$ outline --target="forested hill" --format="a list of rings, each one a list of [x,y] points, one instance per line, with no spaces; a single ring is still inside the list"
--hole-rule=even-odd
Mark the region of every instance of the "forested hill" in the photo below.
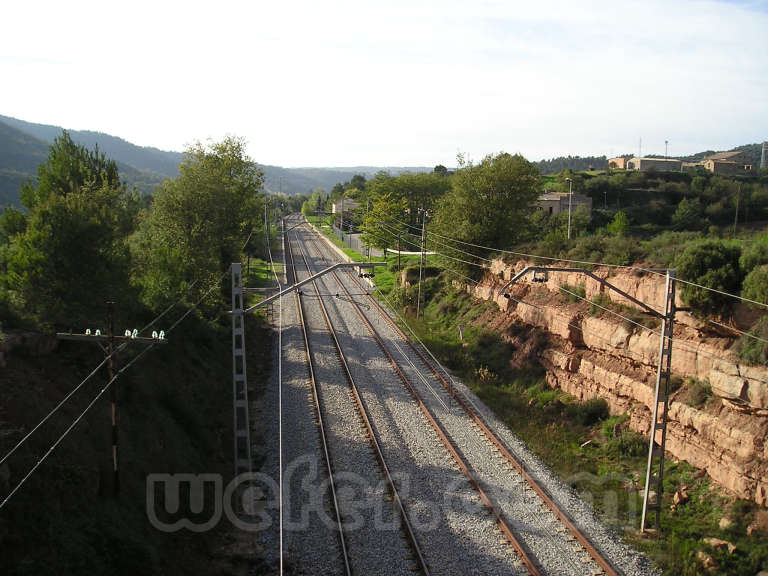
[[[28,122],[0,114],[0,208],[8,204],[18,205],[20,187],[23,182],[35,179],[37,166],[46,159],[49,144],[62,133],[63,127]],[[156,148],[138,146],[116,136],[92,131],[67,130],[74,142],[91,149],[97,144],[100,151],[117,162],[122,179],[130,186],[136,186],[142,193],[149,194],[165,179],[178,176],[178,167],[183,155],[179,152],[160,150]],[[308,193],[317,188],[329,190],[338,183],[349,181],[356,174],[361,174],[369,178],[382,169],[396,175],[406,171],[415,172],[431,171],[432,167],[383,167],[363,166],[344,168],[288,168],[258,164],[264,172],[266,189],[274,192],[281,191],[289,195]]]
[[[166,177],[174,177],[178,175],[178,166],[182,158],[182,154],[178,152],[166,151],[151,147],[140,147],[121,138],[100,132],[72,130],[67,129],[71,138],[78,144],[91,149],[98,145],[100,151],[108,157],[143,171],[153,172]],[[32,123],[0,115],[0,121],[25,132],[41,140],[50,143],[62,133],[63,128],[56,126]]]
[[[62,133],[62,128],[28,123],[5,117],[0,115],[0,209],[8,204],[19,206],[19,194],[21,185],[27,181],[35,181],[38,165],[46,160],[50,143]],[[129,186],[134,186],[143,193],[148,194],[166,178],[177,174],[178,159],[175,164],[165,163],[169,173],[155,171],[150,166],[161,167],[161,162],[152,162],[152,157],[158,158],[158,154],[174,154],[180,159],[181,155],[177,153],[168,153],[153,149],[144,149],[117,138],[92,132],[83,132],[73,131],[70,135],[77,143],[91,148],[98,142],[100,151],[117,162],[121,177]],[[138,165],[126,159],[139,161]],[[139,151],[150,151],[143,155]]]

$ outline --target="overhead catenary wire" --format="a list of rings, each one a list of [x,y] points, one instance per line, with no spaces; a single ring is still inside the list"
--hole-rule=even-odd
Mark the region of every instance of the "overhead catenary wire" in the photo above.
[[[725,359],[695,348],[674,337],[667,335],[665,337],[678,347],[697,355],[701,355],[715,361],[738,367],[738,364],[730,360]],[[560,285],[559,289],[573,296],[581,299],[625,321],[660,337],[660,333],[614,311],[604,307],[594,302],[568,290]],[[487,266],[474,262],[467,261],[436,252],[436,256],[442,256],[449,259],[481,268],[487,269]],[[445,271],[451,272],[468,280],[477,285],[478,282],[449,268],[442,267]],[[768,342],[767,341],[753,335],[749,335],[760,341]],[[522,303],[532,305],[528,302],[520,301]],[[576,328],[576,326],[569,324],[569,326]],[[609,341],[604,341],[614,346]],[[628,349],[627,353],[632,354]],[[578,329],[583,332],[583,329],[579,328]],[[543,308],[536,306],[540,309],[544,309]]]
[[[661,337],[661,333],[614,311],[578,294],[566,289],[561,286],[560,290],[570,295],[582,300],[603,310],[656,336]],[[693,353],[697,355],[701,355],[709,358],[713,360],[734,366],[738,368],[739,364],[730,360],[725,359],[693,347],[687,344],[679,339],[669,335],[663,337],[671,342],[679,348]]]
[[[634,270],[665,277],[665,273],[655,269],[636,266],[612,264],[601,262],[587,261],[564,258],[559,258],[533,254],[485,246],[464,241],[440,234],[436,232],[430,232],[430,236],[436,236],[440,238],[464,245],[502,254],[508,254],[520,257],[545,260],[555,262],[563,262],[582,265],[597,266],[621,269]],[[748,303],[763,307],[768,309],[768,304],[758,301],[703,285],[678,277],[677,276],[676,281],[681,283],[729,297]],[[411,225],[396,219],[394,221],[400,224],[413,228]]]

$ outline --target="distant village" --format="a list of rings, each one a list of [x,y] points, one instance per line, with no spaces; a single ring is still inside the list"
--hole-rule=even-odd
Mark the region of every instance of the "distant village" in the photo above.
[[[755,175],[755,168],[748,157],[740,151],[732,151],[712,154],[697,162],[689,162],[673,158],[641,157],[619,157],[608,159],[608,168],[641,171],[655,170],[660,171],[692,171],[699,168],[703,168],[713,173],[723,175]]]
[[[736,175],[756,175],[756,169],[747,156],[739,151],[731,151],[712,154],[697,162],[690,162],[674,158],[644,157],[628,157],[624,156],[608,159],[608,169],[615,170],[640,171],[644,172],[653,171],[694,171],[703,168],[715,174],[731,176]],[[538,197],[537,207],[553,215],[568,211],[569,207],[574,210],[583,205],[590,213],[592,209],[592,199],[586,195],[575,193],[571,195],[565,192],[556,192],[549,189]]]

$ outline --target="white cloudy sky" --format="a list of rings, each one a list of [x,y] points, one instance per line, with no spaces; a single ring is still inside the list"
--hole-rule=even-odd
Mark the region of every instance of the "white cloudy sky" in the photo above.
[[[0,52],[0,113],[30,121],[107,132],[141,144],[180,151],[190,141],[236,134],[248,139],[250,156],[261,163],[289,166],[415,165],[454,164],[458,150],[475,159],[497,151],[519,152],[532,159],[562,155],[608,155],[637,151],[640,137],[644,153],[663,153],[666,138],[671,156],[768,140],[768,1],[643,0],[606,2],[418,0],[262,2],[137,0],[132,2],[27,0],[4,3]]]

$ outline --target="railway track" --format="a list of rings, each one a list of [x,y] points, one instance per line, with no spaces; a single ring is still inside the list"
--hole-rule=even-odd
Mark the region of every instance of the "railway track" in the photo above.
[[[534,509],[540,503],[558,520],[555,526],[545,526],[546,522],[539,522],[539,528],[551,531],[558,541],[561,552],[580,559],[570,562],[571,566],[567,573],[605,574],[614,575],[619,573],[555,503],[544,488],[537,482],[501,439],[496,435],[467,399],[450,383],[412,342],[377,300],[369,295],[368,300],[375,313],[380,315],[405,345],[410,354],[407,360],[413,371],[421,371],[431,374],[449,397],[471,421],[472,430],[484,440],[520,481],[525,490],[533,493],[539,502],[524,502],[524,506]],[[405,386],[418,404],[424,415],[456,463],[470,482],[478,491],[485,507],[493,515],[502,533],[514,549],[530,574],[551,573],[561,573],[557,570],[547,569],[547,563],[533,557],[528,548],[516,535],[505,519],[509,512],[509,505],[505,515],[483,490],[483,482],[478,479],[474,470],[432,409],[429,408],[396,361],[393,355],[359,305],[355,305],[355,310]],[[349,301],[353,299],[338,274],[334,273],[336,282]],[[353,285],[363,293],[367,291],[357,279],[347,273]],[[314,240],[315,249],[322,253],[315,237]],[[398,350],[405,357],[402,348],[398,346]]]
[[[333,509],[333,513],[336,523],[344,568],[344,574],[351,576],[351,563],[346,543],[341,512],[337,495],[332,463],[329,453],[328,440],[315,373],[311,347],[306,324],[304,318],[303,304],[298,292],[294,292],[294,298],[306,354],[309,381],[316,415],[324,460],[326,464]],[[290,284],[295,284],[297,277],[295,262],[289,243],[287,258],[291,262],[287,268],[290,272]]]
[[[319,291],[317,283],[312,283],[327,332],[332,341],[343,373],[345,377],[359,417],[362,422],[366,435],[387,484],[393,507],[400,518],[400,526],[410,549],[415,564],[409,572],[417,571],[426,575],[430,573],[414,530],[380,446],[376,429],[369,416],[365,403],[359,393],[344,352]],[[343,506],[338,499],[328,435],[326,431],[322,394],[314,369],[315,362],[310,341],[310,328],[306,319],[302,293],[295,293],[298,313],[305,345],[312,392],[329,480],[336,522],[342,552],[345,573],[351,575],[354,571],[355,559],[347,543]],[[294,279],[298,278],[297,268],[290,239],[286,238],[287,254]],[[311,269],[308,260],[298,244],[299,254],[309,274]],[[356,573],[367,573],[363,568],[357,568]]]

